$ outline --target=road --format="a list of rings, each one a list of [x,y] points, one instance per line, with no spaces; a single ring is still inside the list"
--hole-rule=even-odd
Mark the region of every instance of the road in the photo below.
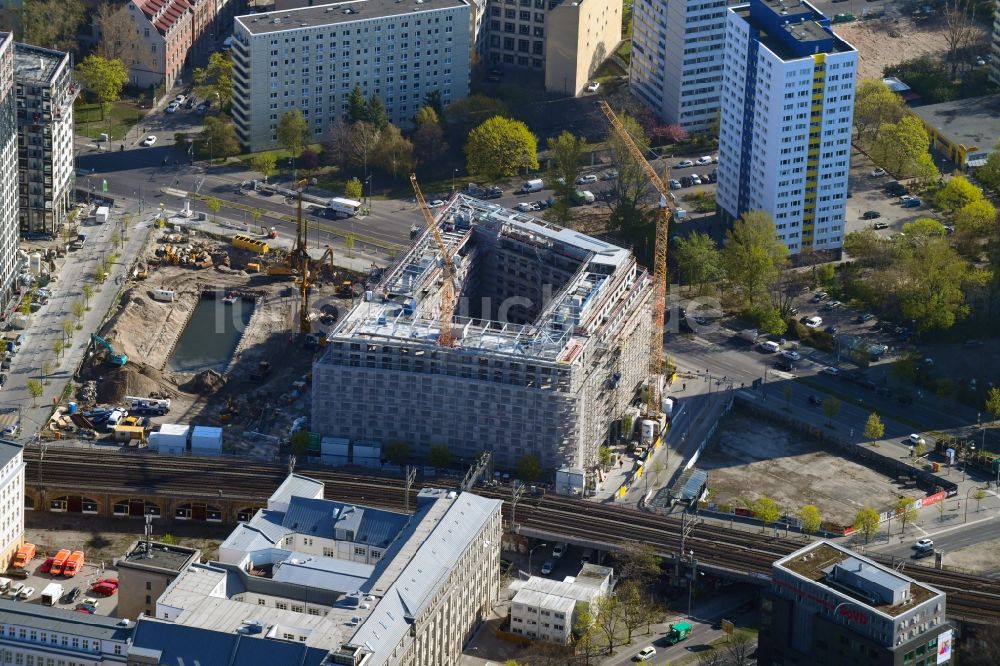
[[[118,292],[118,282],[140,249],[153,222],[149,219],[134,221],[129,225],[128,238],[122,251],[112,244],[112,234],[122,231],[118,225],[122,209],[116,208],[112,220],[100,226],[82,226],[80,231],[88,236],[83,248],[68,254],[50,287],[53,293],[47,304],[31,316],[25,333],[25,342],[13,360],[8,382],[4,388],[1,404],[21,409],[22,431],[18,439],[28,440],[43,427],[56,399],[86,353],[92,332],[97,331]],[[57,359],[53,348],[56,340],[63,338],[62,322],[72,318],[73,302],[84,301],[82,289],[84,283],[92,284],[95,292],[80,324],[74,332],[66,351]],[[41,379],[42,364],[51,361],[53,369],[36,407],[27,389],[28,378]],[[102,286],[97,285],[91,276],[103,258],[117,251],[122,255],[112,267],[111,274]]]

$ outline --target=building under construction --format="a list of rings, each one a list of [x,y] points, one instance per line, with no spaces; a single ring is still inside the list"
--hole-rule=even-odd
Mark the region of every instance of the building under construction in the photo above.
[[[526,454],[536,454],[545,468],[589,468],[596,462],[597,450],[617,432],[617,422],[641,392],[647,378],[650,351],[652,279],[628,249],[460,194],[435,218],[455,267],[456,306],[448,343],[442,346],[439,323],[445,274],[440,248],[427,230],[330,334],[328,345],[314,369],[312,429],[350,446],[383,446],[394,441],[407,442],[415,456],[424,456],[432,445],[445,444],[455,456],[467,458],[490,450],[498,467],[511,468]]]

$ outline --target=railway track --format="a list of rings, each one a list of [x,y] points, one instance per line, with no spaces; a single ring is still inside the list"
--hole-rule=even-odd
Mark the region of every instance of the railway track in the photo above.
[[[49,448],[42,457],[35,447],[25,451],[27,486],[55,486],[93,492],[150,494],[197,499],[225,497],[262,505],[289,472],[287,466],[273,463],[221,458],[170,458],[142,452],[112,453],[81,449]],[[626,539],[652,544],[665,556],[676,557],[682,546],[682,521],[678,518],[550,495],[522,498],[515,509],[518,526],[533,528],[553,535],[616,544]],[[688,521],[682,547],[702,563],[745,574],[769,574],[772,563],[802,546],[802,541],[729,529],[696,521],[693,525]],[[947,592],[949,614],[975,622],[1000,624],[1000,581],[921,566],[874,556],[876,560]],[[325,468],[300,466],[296,471],[326,483],[326,498],[393,509],[403,509],[405,484],[400,478],[341,472]],[[509,522],[511,515],[510,493],[479,487],[477,493],[505,501],[504,514]],[[414,506],[417,487],[411,489],[410,506]]]

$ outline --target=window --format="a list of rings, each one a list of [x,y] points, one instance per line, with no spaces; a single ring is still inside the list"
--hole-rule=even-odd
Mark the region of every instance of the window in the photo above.
[[[147,581],[145,584],[145,589],[147,590],[152,590],[151,581]]]
[[[257,601],[258,605],[261,606],[265,606],[266,604],[266,599],[262,598],[258,598]]]

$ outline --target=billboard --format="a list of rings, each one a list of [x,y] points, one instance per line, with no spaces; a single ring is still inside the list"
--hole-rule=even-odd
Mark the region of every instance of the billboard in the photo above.
[[[937,664],[943,664],[950,661],[952,654],[953,631],[950,629],[939,635],[937,646]]]

